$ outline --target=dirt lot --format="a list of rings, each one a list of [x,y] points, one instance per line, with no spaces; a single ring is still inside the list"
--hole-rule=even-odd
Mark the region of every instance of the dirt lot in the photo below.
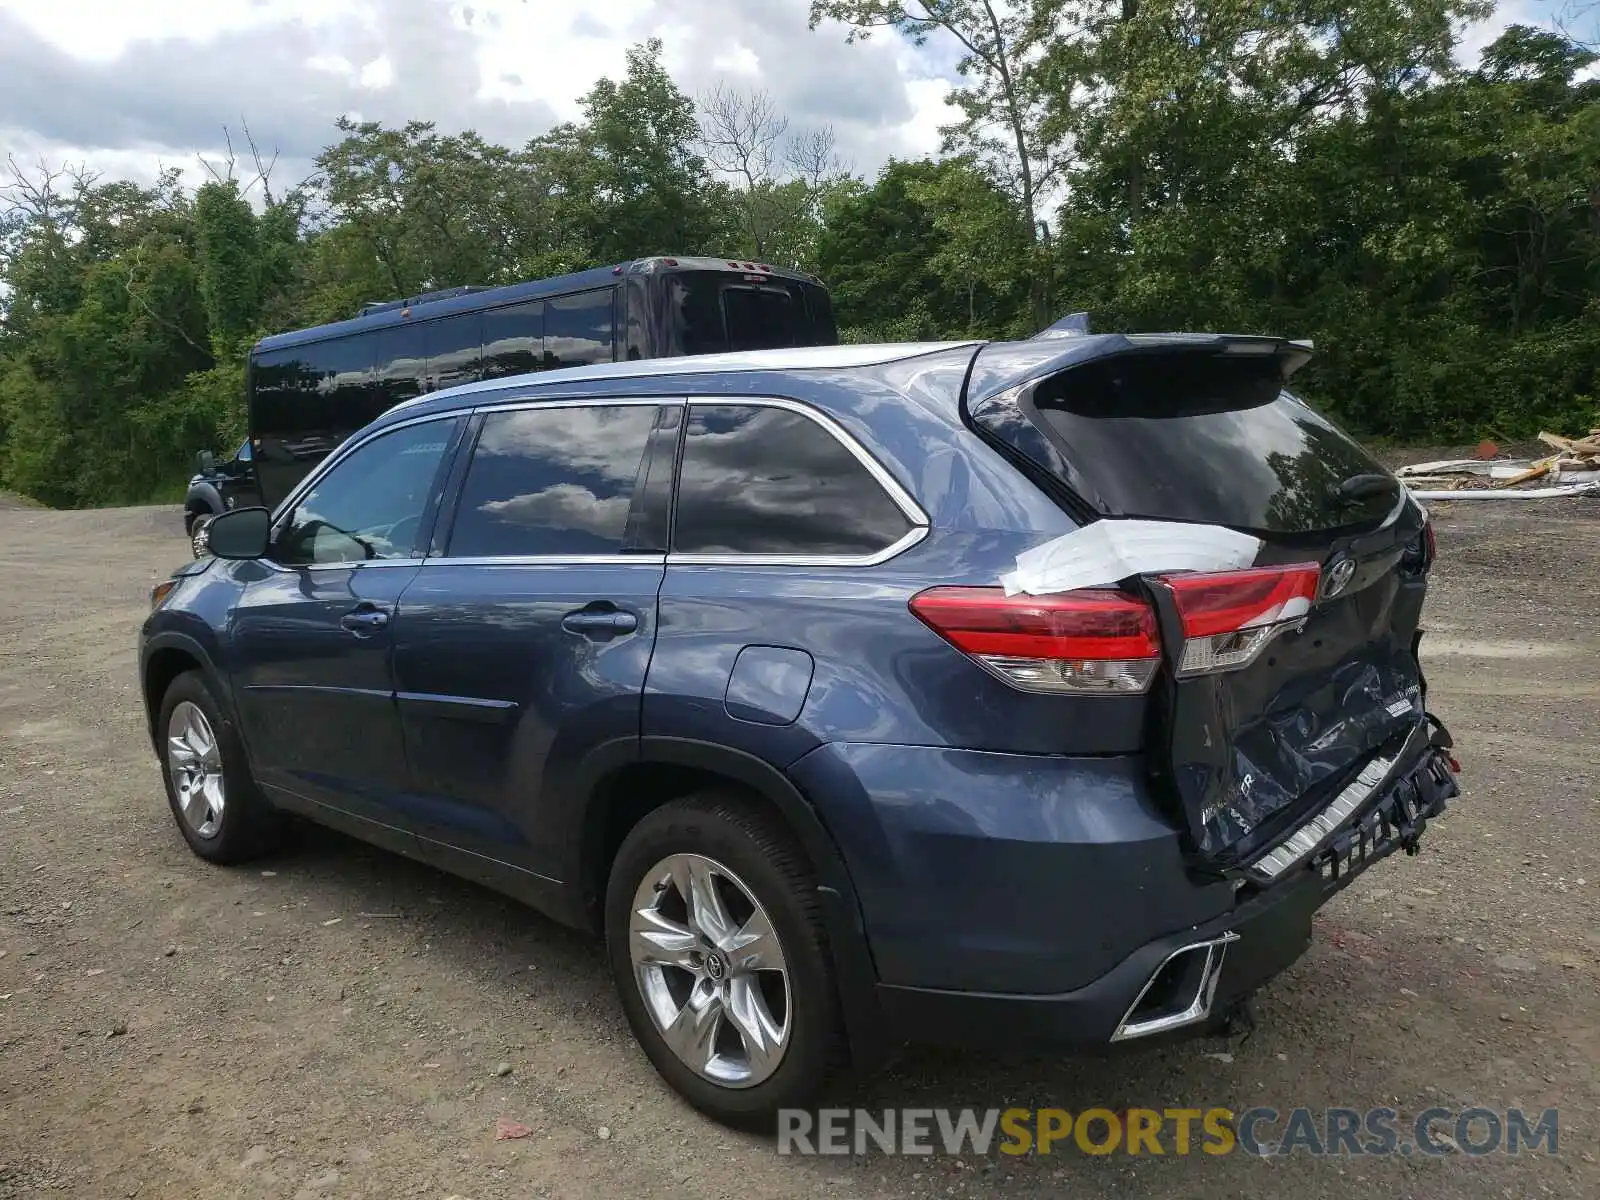
[[[728,1134],[675,1102],[631,1044],[596,947],[495,895],[329,834],[309,835],[297,849],[251,869],[217,870],[190,856],[171,824],[134,689],[134,636],[149,585],[186,554],[175,511],[154,508],[71,514],[0,506],[0,1198],[36,1194],[92,1197],[991,1196],[1593,1197],[1600,1194],[1600,718],[1600,500],[1563,506],[1460,505],[1438,511],[1441,556],[1425,651],[1434,705],[1458,735],[1466,794],[1416,859],[1390,859],[1324,911],[1318,946],[1260,997],[1256,1034],[1086,1062],[917,1052],[846,1099],[859,1105],[1276,1106],[1561,1108],[1559,1155],[1362,1159],[1055,1156],[1017,1159],[779,1158],[770,1142]],[[494,1141],[499,1116],[533,1127],[525,1140]]]

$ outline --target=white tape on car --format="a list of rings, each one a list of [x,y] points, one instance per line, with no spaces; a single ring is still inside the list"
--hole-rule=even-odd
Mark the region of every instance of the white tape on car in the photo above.
[[[1234,570],[1252,565],[1262,544],[1258,538],[1215,525],[1143,520],[1103,519],[1026,551],[1017,556],[1016,569],[1000,577],[1007,594],[1044,594],[1107,586],[1130,576],[1157,572]]]

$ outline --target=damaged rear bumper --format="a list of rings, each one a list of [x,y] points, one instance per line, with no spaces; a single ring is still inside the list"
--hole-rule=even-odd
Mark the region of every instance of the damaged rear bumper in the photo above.
[[[1429,820],[1443,813],[1449,800],[1458,794],[1448,734],[1431,718],[1423,723],[1364,795],[1333,828],[1268,882],[1239,872],[1237,902],[1227,914],[1136,947],[1104,975],[1073,991],[1040,995],[955,991],[879,984],[879,1000],[892,1030],[908,1040],[1029,1050],[1047,1046],[1083,1049],[1212,1027],[1235,1004],[1296,961],[1310,943],[1313,916],[1330,897],[1371,866],[1398,850],[1415,855]]]

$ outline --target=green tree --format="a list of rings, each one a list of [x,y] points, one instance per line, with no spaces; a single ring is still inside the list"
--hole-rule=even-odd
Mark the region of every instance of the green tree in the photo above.
[[[586,265],[660,254],[685,253],[684,247],[703,247],[720,231],[705,161],[696,149],[699,130],[693,101],[678,88],[661,64],[662,42],[656,38],[628,50],[626,75],[621,82],[602,78],[583,99],[584,122],[562,126],[529,146],[535,157],[547,163],[585,253]]]
[[[819,271],[832,288],[838,322],[855,337],[886,340],[964,335],[1000,335],[1028,323],[1025,234],[1010,217],[1008,199],[970,161],[954,159],[938,163],[891,161],[873,186],[842,190],[830,200],[818,248]]]
[[[981,160],[1008,188],[1014,200],[1015,216],[1031,247],[1042,244],[1041,198],[1048,194],[1060,164],[1056,148],[1043,137],[1050,98],[1048,77],[1039,71],[1045,39],[1077,20],[1064,0],[1034,0],[1030,3],[1001,3],[997,0],[811,0],[810,23],[813,29],[827,19],[850,26],[849,41],[865,39],[878,30],[891,30],[920,45],[935,33],[951,39],[961,50],[957,71],[964,81],[948,97],[962,112],[962,119],[943,129],[945,150]],[[1049,262],[1041,255],[1027,266],[1034,322],[1041,325],[1049,319]]]

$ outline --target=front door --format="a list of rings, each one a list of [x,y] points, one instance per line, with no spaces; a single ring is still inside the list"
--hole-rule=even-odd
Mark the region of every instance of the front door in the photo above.
[[[402,596],[395,634],[396,683],[422,836],[552,879],[572,797],[568,784],[583,759],[600,747],[637,741],[641,699],[655,636],[657,594],[662,583],[670,480],[681,407],[611,401],[514,407],[485,414],[441,556],[429,559]]]
[[[407,770],[395,701],[391,654],[397,600],[419,569],[423,543],[436,510],[439,486],[460,420],[449,416],[399,428],[363,442],[324,472],[276,527],[272,548],[237,604],[231,634],[230,665],[247,748],[258,780],[281,799],[319,804],[360,819],[394,825],[393,796],[406,786]]]

